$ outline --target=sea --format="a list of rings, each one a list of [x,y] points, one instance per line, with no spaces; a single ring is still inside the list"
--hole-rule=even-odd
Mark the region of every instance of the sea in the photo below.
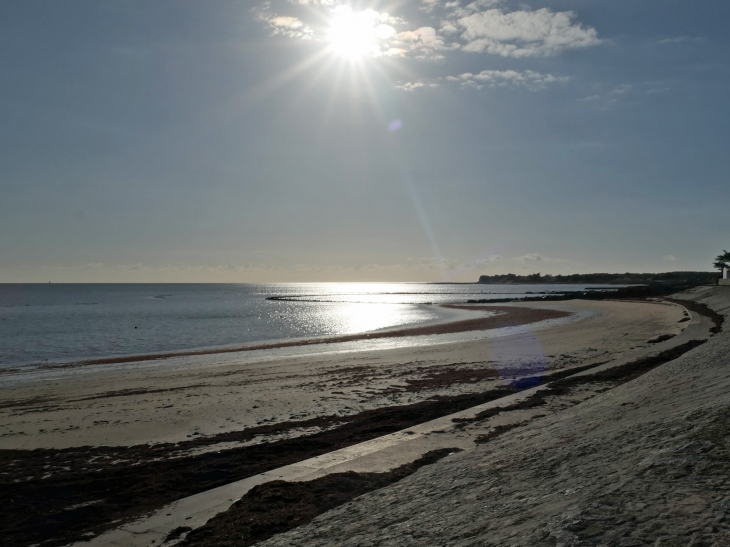
[[[454,319],[454,312],[441,308],[437,304],[462,303],[470,299],[521,298],[539,293],[584,290],[587,285],[505,285],[394,283],[278,283],[274,284],[0,284],[0,368],[12,368],[25,365],[72,362],[89,359],[234,346],[314,337],[342,335],[445,322]]]

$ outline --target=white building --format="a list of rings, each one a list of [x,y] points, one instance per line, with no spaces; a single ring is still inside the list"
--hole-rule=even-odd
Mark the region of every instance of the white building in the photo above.
[[[718,281],[718,285],[723,285],[730,286],[730,280],[728,277],[728,268],[724,266],[722,274],[722,278]]]

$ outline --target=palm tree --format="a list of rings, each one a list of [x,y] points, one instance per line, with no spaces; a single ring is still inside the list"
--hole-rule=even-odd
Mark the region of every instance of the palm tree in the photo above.
[[[717,256],[714,263],[714,267],[718,269],[722,272],[724,267],[730,269],[730,254],[727,250],[723,250],[723,253]]]

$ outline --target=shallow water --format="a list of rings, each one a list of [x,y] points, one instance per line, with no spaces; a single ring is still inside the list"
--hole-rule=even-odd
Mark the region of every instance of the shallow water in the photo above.
[[[52,362],[250,343],[307,337],[340,335],[450,320],[454,314],[431,304],[462,302],[468,299],[518,297],[545,291],[583,290],[586,286],[548,285],[501,285],[392,283],[309,283],[295,284],[0,284],[0,367],[48,361]],[[268,297],[287,297],[291,300],[267,300]]]

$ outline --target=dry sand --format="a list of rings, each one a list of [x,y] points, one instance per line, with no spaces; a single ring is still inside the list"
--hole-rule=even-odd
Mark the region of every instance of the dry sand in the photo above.
[[[510,328],[267,349],[83,366],[46,367],[27,372],[5,374],[0,423],[5,425],[0,448],[20,448],[1,451],[0,499],[8,508],[0,517],[4,538],[16,545],[42,544],[57,547],[76,541],[107,547],[164,543],[167,535],[200,526],[255,484],[283,476],[298,481],[327,476],[333,471],[386,472],[404,463],[407,467],[426,451],[459,447],[471,452],[482,437],[491,442],[493,435],[559,413],[636,376],[638,359],[685,342],[697,329],[681,306],[656,302],[574,301],[551,303],[513,305],[502,318],[554,318]],[[531,397],[532,390],[517,392],[512,384],[538,381],[544,375],[551,382],[534,389],[550,391],[506,412],[492,410],[516,397]],[[618,376],[588,378],[575,384],[568,376],[590,366],[590,373],[619,363],[632,363]],[[224,513],[229,533],[240,543],[234,514]],[[659,343],[648,343],[681,333],[678,337]]]
[[[76,368],[40,370],[33,373],[6,374],[0,398],[0,449],[59,448],[90,445],[126,446],[152,442],[173,442],[255,426],[335,414],[344,416],[375,408],[418,402],[437,395],[451,395],[485,391],[544,362],[550,371],[612,360],[646,346],[649,339],[661,334],[678,334],[685,325],[682,307],[657,302],[571,301],[566,302],[517,304],[515,306],[569,311],[584,319],[551,326],[539,323],[517,329],[516,333],[484,339],[446,343],[448,335],[414,338],[416,345],[421,339],[428,344],[386,349],[372,349],[353,343],[303,348],[299,354],[285,349],[181,357],[124,364],[92,365]]]
[[[396,484],[361,497],[319,517],[309,524],[261,543],[261,547],[388,546],[646,546],[697,546],[718,547],[730,545],[730,334],[726,329],[691,351],[635,379],[568,408],[558,408],[502,434],[481,445],[424,468]],[[730,313],[730,288],[707,286],[679,297],[703,302],[726,318]]]

